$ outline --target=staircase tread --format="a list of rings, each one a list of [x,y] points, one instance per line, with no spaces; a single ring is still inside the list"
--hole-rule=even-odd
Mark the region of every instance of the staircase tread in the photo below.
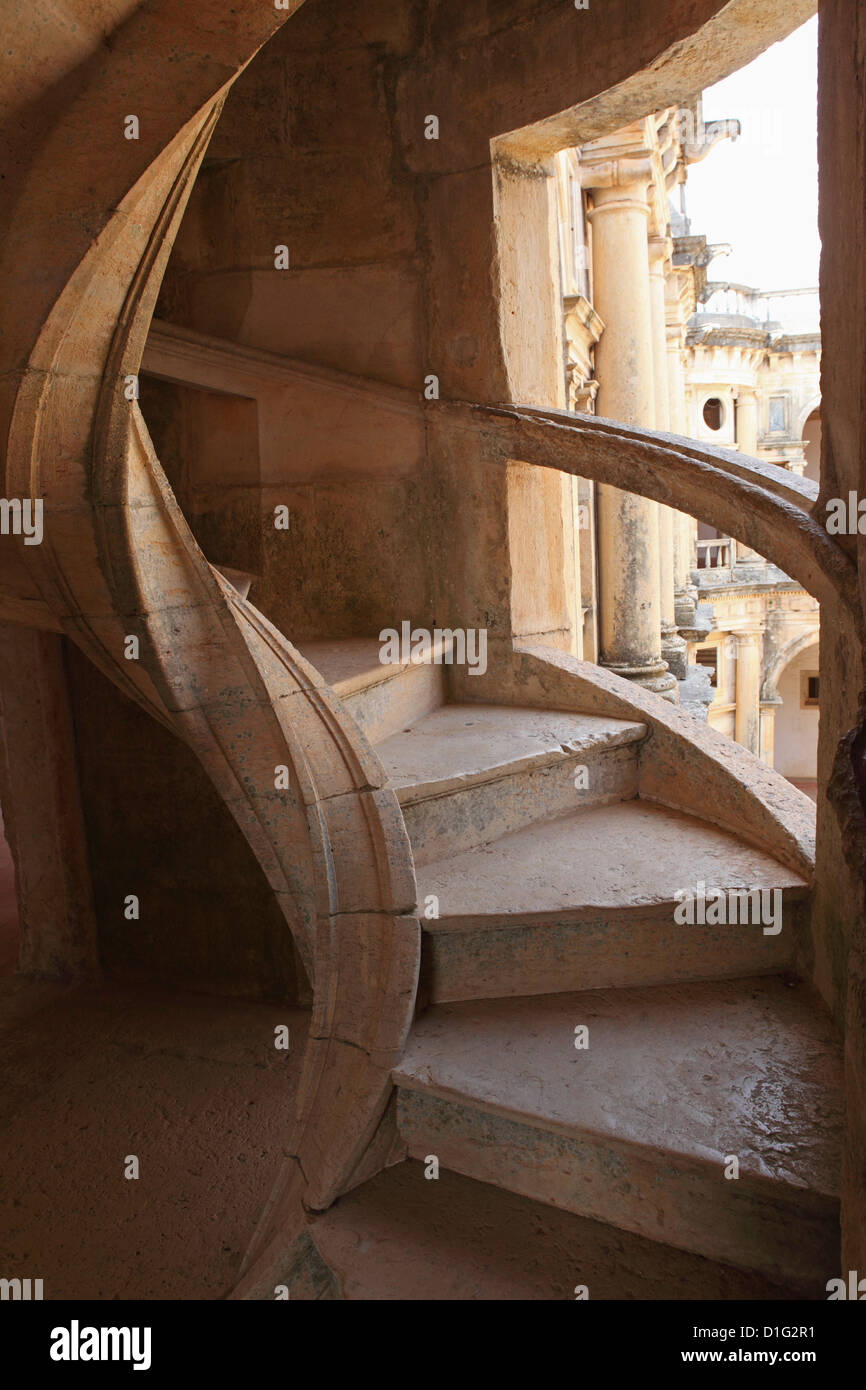
[[[425,930],[447,930],[449,918],[469,919],[542,917],[584,907],[618,908],[672,901],[677,890],[695,891],[698,882],[725,889],[740,887],[807,889],[806,881],[762,850],[750,846],[728,832],[691,816],[651,802],[638,799],[602,806],[592,806],[515,830],[488,844],[417,868],[419,902],[432,893],[439,899],[439,920],[424,921]]]
[[[489,778],[490,774],[517,772],[524,768],[573,758],[576,753],[602,746],[618,746],[634,742],[646,736],[646,724],[615,718],[536,708],[466,703],[444,705],[380,744],[377,751],[401,801],[410,800],[413,789],[426,796],[438,795]]]
[[[329,686],[343,697],[396,676],[405,667],[399,663],[381,663],[379,657],[381,643],[377,637],[340,639],[317,639],[303,642],[296,648],[320,673]]]
[[[410,1160],[387,1169],[344,1196],[311,1222],[314,1242],[338,1279],[344,1297],[351,1300],[430,1301],[575,1300],[575,1284],[586,1284],[591,1300],[651,1299],[730,1300],[799,1298],[799,1291],[762,1276],[651,1240],[443,1169],[435,1182],[425,1179],[425,1164]]]
[[[535,1127],[571,1135],[590,1134],[698,1162],[722,1165],[727,1154],[739,1156],[740,1177],[763,1178],[828,1198],[837,1196],[842,1125],[842,1046],[828,1013],[809,987],[769,976],[745,979],[437,1005],[417,1020],[394,1078],[398,1086],[496,1113]],[[589,1027],[589,1048],[578,1051],[574,1045],[574,1028],[581,1023]]]

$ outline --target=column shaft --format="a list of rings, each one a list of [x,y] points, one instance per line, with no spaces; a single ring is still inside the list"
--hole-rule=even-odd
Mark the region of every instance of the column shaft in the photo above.
[[[760,694],[761,634],[756,632],[738,633],[736,634],[737,644],[735,740],[747,748],[756,756],[760,756]]]
[[[593,230],[594,306],[606,325],[596,349],[600,414],[631,424],[653,424],[656,408],[647,232],[649,210],[644,182],[593,190],[594,206],[589,215]],[[658,509],[656,503],[602,484],[598,488],[600,603],[600,661],[617,672],[661,693],[677,686],[661,657],[661,614]]]
[[[741,390],[738,396],[736,408],[736,430],[738,447],[741,452],[750,457],[757,457],[758,423],[758,408],[757,397],[754,391],[745,391]]]
[[[667,432],[671,430],[671,418],[668,376],[666,322],[665,267],[672,250],[672,243],[668,237],[652,237],[649,242],[651,318],[655,403],[655,428]],[[686,645],[676,632],[675,599],[675,531],[679,514],[661,503],[658,507],[659,527],[661,641],[661,655],[678,679],[685,679],[687,672]]]

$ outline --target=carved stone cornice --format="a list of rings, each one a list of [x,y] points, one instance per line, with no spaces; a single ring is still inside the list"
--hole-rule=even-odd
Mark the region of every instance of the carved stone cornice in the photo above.
[[[676,162],[676,150],[672,145],[664,149],[659,142],[659,136],[654,117],[648,117],[608,136],[600,137],[580,147],[580,177],[582,187],[588,190],[618,188],[642,185],[646,188],[651,230],[655,235],[664,235],[667,227],[667,182],[671,168]]]
[[[600,383],[594,379],[593,347],[599,340],[604,329],[604,323],[589,301],[583,295],[567,296],[563,302],[567,352],[567,366],[569,393],[569,409],[582,412],[592,412]]]

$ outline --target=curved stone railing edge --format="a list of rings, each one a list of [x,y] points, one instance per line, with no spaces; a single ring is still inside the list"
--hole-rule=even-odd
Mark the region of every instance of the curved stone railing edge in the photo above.
[[[518,641],[514,646],[513,689],[516,703],[571,701],[583,711],[645,722],[651,730],[640,754],[639,795],[713,823],[761,848],[810,883],[815,869],[815,806],[804,794],[730,738],[695,719],[690,713],[602,667],[552,648]]]
[[[399,804],[375,755],[340,702],[277,631],[212,568],[195,542],[167,482],[137,403],[124,386],[137,375],[157,287],[216,113],[213,107],[157,160],[89,250],[44,323],[16,409],[12,452],[22,492],[45,499],[46,538],[37,555],[27,554],[37,590],[64,630],[121,690],[131,691],[191,747],[249,841],[285,917],[314,963],[313,1017],[282,1177],[247,1254],[249,1264],[302,1203],[317,1210],[333,1201],[352,1174],[375,1131],[393,1086],[390,1077],[413,1018],[420,957],[413,860]],[[285,791],[280,791],[274,775],[282,764],[290,771]],[[130,633],[141,649],[130,661],[126,648]]]
[[[514,409],[554,421],[574,421],[600,435],[613,435],[622,443],[653,443],[687,457],[714,462],[717,467],[734,477],[753,482],[760,480],[764,487],[810,512],[818,496],[818,484],[770,461],[671,432],[629,425],[607,417],[564,410],[517,406],[496,407],[506,411]]]
[[[595,417],[520,406],[488,406],[451,402],[442,404],[443,427],[480,438],[489,453],[503,463],[516,460],[595,480],[660,502],[716,526],[721,533],[738,537],[801,584],[807,591],[859,631],[861,623],[856,567],[850,557],[805,507],[801,492],[779,468],[651,430],[598,422]]]

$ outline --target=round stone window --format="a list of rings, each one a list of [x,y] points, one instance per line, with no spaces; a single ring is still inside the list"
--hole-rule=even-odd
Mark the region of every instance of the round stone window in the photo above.
[[[702,412],[704,422],[710,429],[717,431],[721,429],[724,419],[724,405],[719,397],[711,397],[705,401]]]

